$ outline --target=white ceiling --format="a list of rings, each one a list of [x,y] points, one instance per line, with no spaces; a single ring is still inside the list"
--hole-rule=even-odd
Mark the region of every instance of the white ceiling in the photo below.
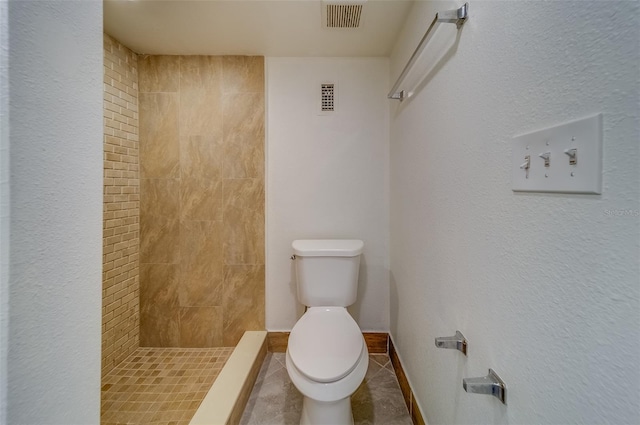
[[[263,0],[209,0],[205,1],[173,0],[104,0],[104,30],[135,52],[148,54],[237,55],[292,56],[388,56],[413,2],[406,0],[370,0],[364,5],[361,26],[356,29],[328,29],[321,26],[321,0],[293,0],[285,1]]]

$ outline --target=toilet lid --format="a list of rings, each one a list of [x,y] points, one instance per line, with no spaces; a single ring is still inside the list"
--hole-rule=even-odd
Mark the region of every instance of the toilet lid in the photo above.
[[[332,382],[342,378],[353,370],[362,352],[364,342],[361,331],[356,322],[343,307],[311,307],[302,317],[293,328],[289,336],[288,345],[289,356],[298,370],[310,379],[319,382]]]

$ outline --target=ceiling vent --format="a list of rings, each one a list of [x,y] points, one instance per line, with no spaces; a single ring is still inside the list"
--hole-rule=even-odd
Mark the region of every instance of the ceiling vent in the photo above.
[[[330,28],[359,28],[361,22],[363,7],[367,0],[359,1],[328,0],[322,2],[322,15],[323,27]]]

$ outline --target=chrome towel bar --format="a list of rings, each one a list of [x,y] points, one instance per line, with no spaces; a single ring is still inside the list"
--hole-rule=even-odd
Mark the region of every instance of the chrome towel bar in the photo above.
[[[388,95],[388,99],[396,99],[402,101],[410,95],[404,90],[399,90],[402,83],[414,64],[427,43],[430,34],[436,23],[455,23],[458,29],[465,23],[468,18],[469,3],[465,3],[464,5],[457,9],[440,12],[436,13],[434,20],[431,23],[425,34],[414,52]]]

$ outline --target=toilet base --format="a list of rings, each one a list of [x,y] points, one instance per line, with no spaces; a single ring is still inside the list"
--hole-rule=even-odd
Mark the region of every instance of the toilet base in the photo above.
[[[332,402],[324,402],[312,399],[308,397],[303,397],[303,403],[302,414],[300,422],[301,425],[353,425],[354,423],[351,405],[351,401],[350,397]]]

